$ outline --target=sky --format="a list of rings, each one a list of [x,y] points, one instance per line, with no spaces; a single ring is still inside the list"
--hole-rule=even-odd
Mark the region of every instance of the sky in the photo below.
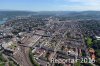
[[[0,10],[20,10],[35,11],[88,11],[86,10],[100,11],[100,0],[0,0]]]

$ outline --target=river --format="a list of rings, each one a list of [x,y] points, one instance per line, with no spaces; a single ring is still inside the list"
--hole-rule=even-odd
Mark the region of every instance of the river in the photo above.
[[[0,21],[0,24],[2,24],[6,22],[7,21]]]
[[[7,18],[2,18],[4,19],[0,19],[0,24],[2,24],[6,22]]]

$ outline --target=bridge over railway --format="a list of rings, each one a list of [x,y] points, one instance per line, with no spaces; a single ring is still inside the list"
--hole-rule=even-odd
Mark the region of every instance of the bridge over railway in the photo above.
[[[34,34],[32,35],[35,35],[45,37],[51,37],[47,35],[46,35]]]
[[[32,48],[32,46],[27,45],[19,44],[19,46],[28,47],[28,48]]]

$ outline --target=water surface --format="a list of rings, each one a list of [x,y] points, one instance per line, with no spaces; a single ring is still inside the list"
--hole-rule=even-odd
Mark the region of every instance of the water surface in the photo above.
[[[7,21],[0,21],[0,24],[2,24],[6,22]]]

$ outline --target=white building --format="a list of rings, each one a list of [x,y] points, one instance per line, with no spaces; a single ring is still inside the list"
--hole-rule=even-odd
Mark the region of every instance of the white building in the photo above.
[[[95,37],[97,38],[95,39],[100,40],[100,37],[98,36]]]

